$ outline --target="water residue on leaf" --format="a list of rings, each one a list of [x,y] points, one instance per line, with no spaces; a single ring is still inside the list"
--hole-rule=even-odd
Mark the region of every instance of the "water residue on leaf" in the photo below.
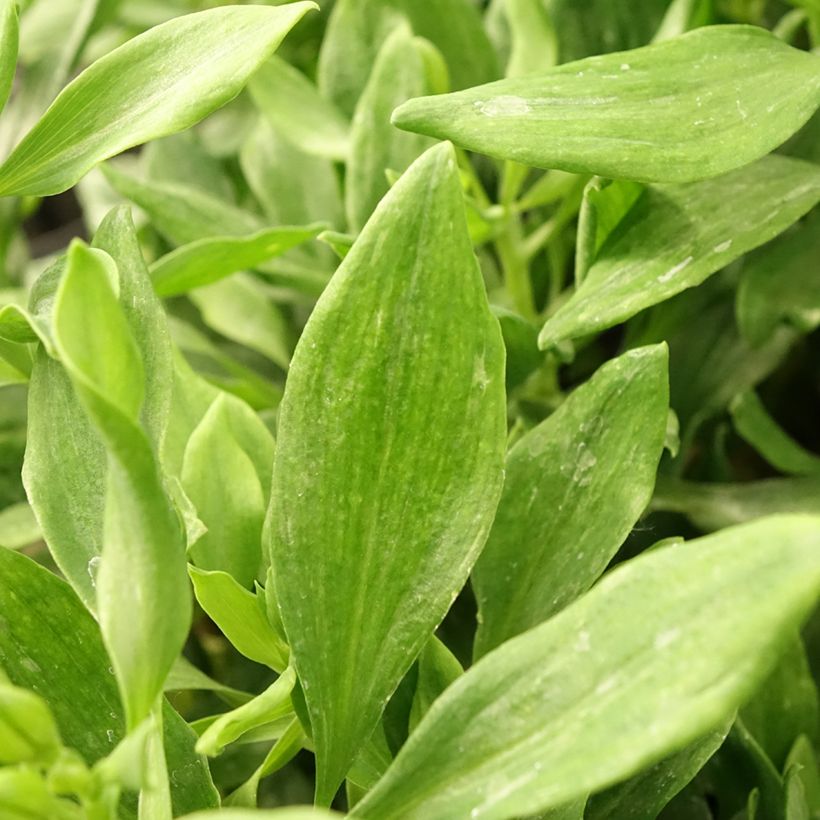
[[[87,571],[91,581],[92,587],[96,587],[96,579],[98,574],[101,561],[101,556],[93,556],[88,562],[87,567]]]
[[[658,282],[663,283],[667,282],[684,269],[693,261],[694,257],[691,255],[665,273],[658,277]]]
[[[518,116],[530,113],[532,109],[525,99],[512,95],[502,95],[486,101],[479,100],[474,102],[474,107],[478,109],[484,115],[489,117]]]

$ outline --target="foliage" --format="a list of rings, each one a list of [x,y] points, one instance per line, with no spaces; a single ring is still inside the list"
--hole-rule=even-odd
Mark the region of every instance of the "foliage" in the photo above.
[[[812,0],[429,0],[340,0],[231,4],[207,0],[0,0],[0,816],[14,820],[350,818],[444,820],[475,818],[785,820],[820,817],[820,620],[820,412],[820,236],[820,7]]]

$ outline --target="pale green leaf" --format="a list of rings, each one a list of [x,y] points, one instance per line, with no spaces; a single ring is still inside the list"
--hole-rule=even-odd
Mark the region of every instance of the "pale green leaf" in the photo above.
[[[552,68],[558,61],[558,43],[555,30],[549,14],[542,0],[506,0],[504,6],[510,31],[511,48],[505,71],[506,77],[519,77],[531,74],[540,74]]]
[[[510,818],[557,806],[636,773],[715,728],[747,698],[776,661],[781,644],[815,605],[820,587],[820,518],[808,516],[773,517],[682,545],[656,549],[615,569],[593,590],[546,623],[510,641],[480,661],[446,691],[408,741],[383,779],[354,811],[354,816],[378,818]]]
[[[26,501],[11,505],[0,511],[0,546],[12,549],[17,549],[33,543],[41,539],[42,535],[38,522],[30,505]]]
[[[211,328],[227,338],[251,348],[269,359],[283,369],[289,366],[292,346],[291,331],[282,310],[274,300],[265,283],[251,274],[242,272],[190,292],[189,297],[201,312],[203,321]]]
[[[344,112],[351,116],[365,86],[378,52],[388,33],[398,21],[408,18],[414,32],[432,42],[444,56],[454,87],[461,88],[491,80],[498,74],[495,55],[483,28],[480,14],[470,0],[436,0],[435,13],[431,13],[428,6],[415,0],[339,0],[334,6],[320,52],[318,71],[319,90]]]
[[[265,230],[265,221],[257,215],[191,186],[140,179],[108,163],[102,167],[108,181],[120,194],[133,202],[148,214],[154,227],[172,242],[178,245],[229,235],[245,236]],[[314,295],[320,294],[327,282],[327,273],[303,266],[282,269],[280,260],[260,266],[271,281]]]
[[[450,139],[460,147],[528,165],[642,181],[687,182],[719,175],[760,158],[781,144],[804,124],[820,104],[820,58],[788,46],[763,29],[746,26],[705,27],[663,43],[559,66],[539,76],[504,80],[455,93],[411,100],[396,110],[393,120],[398,127],[443,139]]]
[[[753,346],[759,347],[769,339],[780,323],[788,323],[803,332],[810,332],[820,324],[820,245],[817,241],[820,219],[814,214],[790,231],[751,255],[745,262],[737,291],[736,314],[740,330]]]
[[[319,95],[318,90],[300,71],[274,55],[256,72],[249,85],[250,94],[261,113],[283,134],[303,151],[336,160],[343,160],[347,157],[349,123],[334,105]]]
[[[64,743],[78,752],[89,766],[107,756],[125,736],[123,709],[97,623],[67,584],[25,556],[4,549],[0,554],[0,617],[5,625],[0,632],[0,664],[15,685],[34,690],[47,702],[55,718]],[[167,703],[164,708],[165,748],[171,779],[172,796],[176,813],[217,806],[218,798],[204,759],[194,753],[195,735]],[[123,820],[136,817],[135,800],[123,801],[119,812]]]
[[[782,472],[794,475],[820,475],[820,457],[807,451],[785,432],[770,414],[758,396],[753,390],[737,396],[730,406],[733,422],[738,434],[753,447],[771,465]]]
[[[281,408],[271,507],[271,546],[277,599],[308,707],[318,759],[318,797],[329,802],[362,744],[374,730],[384,704],[460,590],[488,532],[501,487],[505,429],[502,340],[496,321],[491,317],[467,231],[453,148],[442,144],[423,155],[385,197],[338,270],[310,318],[295,353]]]
[[[11,92],[16,67],[18,48],[18,14],[16,0],[1,0],[0,5],[0,112],[2,112]]]
[[[281,672],[287,667],[289,650],[270,623],[266,615],[264,601],[258,600],[257,596],[238,584],[236,580],[225,572],[214,571],[210,572],[193,567],[188,567],[197,600],[204,610],[238,651],[250,659]]]
[[[5,683],[0,678],[0,765],[30,762],[48,765],[53,762],[62,745],[58,728],[46,702],[32,691]]]
[[[820,477],[777,478],[746,482],[695,482],[666,477],[659,478],[651,506],[653,510],[683,513],[701,530],[710,531],[745,522],[767,515],[782,513],[801,513],[820,514]]]
[[[356,231],[361,229],[389,187],[386,170],[404,171],[430,144],[430,139],[398,131],[390,123],[391,113],[398,104],[426,91],[425,71],[421,55],[407,25],[400,25],[389,36],[379,51],[368,81],[356,106],[351,129],[351,144],[345,181],[345,202],[349,227]]]
[[[473,584],[479,607],[479,625],[474,652],[477,658],[514,636],[546,620],[588,589],[600,576],[650,501],[666,432],[668,403],[667,352],[664,345],[636,349],[604,365],[587,383],[576,389],[550,417],[518,440],[507,456],[504,490],[491,533],[473,572]]]
[[[249,702],[221,716],[201,735],[196,746],[198,752],[213,756],[220,754],[224,747],[236,740],[248,731],[293,713],[290,695],[296,682],[296,677],[292,668],[288,668],[269,688]]]
[[[649,185],[601,249],[573,296],[547,321],[538,340],[543,347],[610,327],[647,308],[701,282],[743,254],[778,235],[820,201],[820,166],[772,155],[746,167],[714,179],[681,185]],[[733,208],[725,208],[725,202],[733,202]]]
[[[67,266],[56,297],[53,331],[58,352],[84,407],[109,452],[103,534],[102,562],[96,579],[97,605],[102,630],[121,688],[130,730],[149,714],[171,666],[178,655],[188,631],[191,608],[184,553],[185,539],[176,513],[164,490],[153,449],[137,421],[143,394],[143,367],[138,348],[110,283],[118,272],[111,258],[102,251],[88,249],[76,240],[69,250]]]
[[[269,259],[317,236],[326,226],[321,224],[302,228],[292,227],[269,228],[247,236],[231,237],[218,236],[199,240],[176,249],[158,260],[151,267],[151,274],[157,294],[164,297],[178,295],[199,287],[213,283],[245,268],[253,268]]]
[[[184,655],[180,656],[174,664],[164,684],[165,692],[189,690],[195,690],[212,691],[231,706],[238,706],[252,699],[252,695],[220,683],[211,678],[185,659]]]
[[[294,807],[266,810],[234,808],[224,808],[217,811],[199,812],[185,816],[182,820],[332,820],[342,818],[340,814],[313,807]]]
[[[215,400],[189,439],[185,450],[181,476],[182,487],[194,506],[206,530],[189,549],[193,562],[202,569],[224,571],[247,589],[259,575],[262,564],[261,535],[267,501],[252,461],[232,435],[225,397],[221,396]]]
[[[176,18],[128,41],[90,66],[61,93],[51,107],[0,168],[0,194],[48,195],[58,193],[72,186],[96,164],[135,145],[188,128],[237,95],[252,73],[271,55],[286,34],[315,3],[301,2],[273,8],[264,6],[228,6]]]

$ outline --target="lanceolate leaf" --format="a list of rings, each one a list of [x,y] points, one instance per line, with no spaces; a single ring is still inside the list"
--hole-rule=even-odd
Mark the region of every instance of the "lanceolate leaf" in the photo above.
[[[327,225],[322,224],[303,228],[291,227],[269,228],[247,236],[227,237],[213,237],[199,240],[176,249],[155,262],[151,268],[151,274],[157,294],[164,297],[182,294],[192,289],[213,283],[239,270],[254,267],[318,235]]]
[[[144,373],[139,351],[111,285],[118,280],[118,270],[108,255],[74,243],[69,250],[67,268],[58,290],[54,314],[54,337],[59,354],[84,407],[109,452],[103,535],[103,553],[97,580],[97,605],[102,632],[121,687],[129,731],[148,715],[162,690],[163,682],[187,635],[191,610],[184,551],[185,541],[179,519],[164,489],[153,450],[137,421],[143,397]]]
[[[98,625],[67,584],[26,557],[6,550],[0,550],[0,616],[4,625],[0,633],[0,665],[14,684],[31,689],[45,699],[55,717],[64,744],[78,752],[89,765],[108,755],[123,738],[125,729],[123,709]],[[175,813],[214,807],[219,802],[204,759],[194,753],[195,735],[167,703],[164,707],[165,750],[168,767],[175,773],[170,782]],[[133,800],[120,807],[122,819],[137,817]]]
[[[250,588],[262,569],[261,537],[267,499],[253,462],[232,434],[226,396],[216,399],[192,434],[186,446],[181,476],[182,486],[207,530],[190,549],[194,562],[202,569],[224,571],[233,577],[243,587]]]
[[[425,92],[426,86],[423,62],[408,26],[400,25],[390,35],[379,52],[369,79],[355,110],[351,132],[351,147],[345,183],[347,216],[350,229],[359,231],[389,187],[385,172],[389,169],[401,172],[428,147],[430,142],[427,138],[399,131],[390,125],[390,115],[395,107],[409,98]]]
[[[668,408],[667,352],[664,345],[636,349],[604,365],[590,380],[575,391],[556,412],[517,442],[507,456],[504,490],[488,541],[473,571],[473,584],[479,606],[479,627],[474,651],[477,657],[543,621],[587,590],[599,577],[650,501],[657,466],[664,445]]]
[[[762,157],[795,133],[820,105],[820,59],[791,47],[764,30],[747,26],[724,26],[699,29],[664,43],[563,65],[539,76],[505,80],[451,94],[410,100],[394,112],[396,126],[452,141],[461,147],[528,165],[644,181],[684,182],[713,177]]]
[[[494,79],[498,72],[494,54],[475,6],[468,0],[436,0],[435,13],[426,5],[415,0],[340,0],[334,6],[320,54],[318,74],[320,90],[350,116],[366,83],[378,51],[392,27],[403,18],[409,20],[414,33],[431,41],[444,56],[454,87],[460,88]]]
[[[592,796],[588,804],[585,816],[585,820],[608,820],[613,817],[622,820],[644,820],[656,817],[672,798],[688,784],[723,743],[729,730],[734,716],[730,720],[679,752],[664,759],[626,781]]]
[[[265,117],[297,146],[309,153],[343,161],[347,156],[349,124],[335,106],[320,96],[316,88],[303,74],[283,60],[273,57],[264,64],[252,79],[249,89],[254,102]]]
[[[137,37],[94,63],[61,93],[43,117],[0,168],[0,195],[45,195],[58,193],[70,187],[97,163],[140,143],[186,129],[237,95],[253,71],[269,57],[293,25],[316,4],[301,2],[274,8],[263,6],[228,6],[176,18]]]
[[[11,90],[15,72],[18,48],[18,20],[16,0],[0,0],[0,112],[2,112]]]
[[[730,408],[735,428],[739,435],[751,445],[771,465],[784,473],[796,475],[820,475],[820,457],[806,450],[783,430],[770,414],[754,390],[737,395]]]
[[[802,223],[753,254],[746,260],[737,290],[736,315],[740,330],[752,345],[758,347],[768,340],[781,322],[791,324],[803,332],[811,332],[820,322],[820,244],[816,241],[820,226],[820,216],[815,211]]]
[[[812,208],[820,199],[820,166],[779,156],[771,156],[715,179],[682,185],[649,185],[600,251],[574,295],[555,314],[543,328],[538,342],[544,347],[610,327],[648,307],[696,285],[743,254],[776,236]],[[726,202],[733,202],[731,210],[725,207]]]
[[[678,512],[684,514],[701,530],[710,531],[745,522],[767,515],[779,513],[803,513],[820,514],[820,476],[779,478],[742,482],[696,482],[664,477],[659,478],[652,504],[653,510]]]
[[[271,507],[271,546],[277,598],[308,708],[318,760],[318,799],[328,803],[357,753],[372,732],[385,703],[462,586],[488,532],[501,486],[505,432],[503,349],[498,325],[490,314],[468,236],[454,154],[449,144],[431,149],[411,167],[381,203],[319,301],[296,350],[281,408]]]
[[[820,588],[820,517],[783,516],[728,530],[690,543],[657,549],[616,569],[583,598],[546,623],[510,641],[486,657],[451,686],[430,711],[379,784],[354,810],[354,816],[378,818],[511,818],[554,807],[634,774],[720,725],[753,690],[776,660],[779,647],[815,604]]]

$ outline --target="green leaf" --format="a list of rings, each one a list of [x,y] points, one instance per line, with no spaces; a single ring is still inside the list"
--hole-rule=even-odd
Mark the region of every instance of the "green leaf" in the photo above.
[[[369,79],[356,106],[351,131],[351,145],[345,182],[346,208],[349,226],[356,231],[361,229],[389,187],[385,173],[388,168],[403,172],[431,143],[427,138],[398,131],[390,124],[391,111],[400,103],[426,91],[424,63],[407,24],[397,27],[386,40],[378,53]]]
[[[379,785],[354,809],[354,816],[379,818],[512,817],[554,807],[628,777],[720,725],[754,689],[775,662],[781,643],[813,608],[820,590],[820,518],[807,516],[775,517],[685,544],[656,549],[613,570],[593,590],[546,623],[510,641],[480,661],[447,690],[408,741]]]
[[[335,160],[345,160],[349,145],[349,123],[334,105],[319,95],[318,90],[300,71],[279,58],[274,56],[262,65],[250,82],[249,89],[251,96],[260,112],[296,146],[305,152]]]
[[[151,274],[157,294],[164,297],[178,295],[199,287],[213,283],[239,270],[255,267],[261,263],[317,236],[326,226],[322,224],[303,228],[291,227],[281,227],[266,229],[243,237],[224,237],[218,236],[199,240],[181,247],[164,256],[151,266]]]
[[[736,395],[753,388],[775,370],[786,357],[798,336],[790,327],[780,327],[761,347],[753,348],[738,331],[734,319],[734,302],[735,294],[731,271],[708,280],[697,288],[692,288],[636,317],[629,326],[628,346],[648,344],[667,341],[670,351],[670,384],[671,404],[678,417],[685,450],[700,425],[712,416],[724,412]]]
[[[414,32],[434,44],[445,58],[454,87],[462,88],[493,79],[498,73],[495,56],[483,27],[480,14],[470,0],[436,0],[435,13],[417,0],[338,0],[334,5],[319,55],[318,82],[320,91],[348,115],[352,114],[364,88],[379,50],[389,32],[399,20],[408,19]]]
[[[196,747],[198,752],[213,756],[220,754],[224,747],[233,742],[246,732],[293,713],[290,695],[296,682],[295,672],[289,667],[272,685],[261,694],[247,703],[219,717],[200,737]]]
[[[695,776],[723,743],[732,724],[728,721],[681,751],[667,757],[624,782],[592,796],[587,806],[585,820],[605,820],[615,817],[619,820],[644,820],[656,817],[675,795],[679,793]]]
[[[437,699],[464,671],[459,661],[441,641],[434,637],[426,643],[418,659],[418,672],[409,719],[409,731],[412,732]]]
[[[7,548],[16,549],[29,545],[41,539],[42,535],[38,522],[30,505],[24,501],[9,506],[0,511],[0,545]]]
[[[242,587],[250,587],[262,569],[262,528],[267,500],[253,462],[232,434],[227,398],[221,395],[214,402],[190,437],[185,450],[181,478],[182,487],[196,509],[198,517],[208,530],[190,548],[191,557],[200,569],[224,571],[235,578]]]
[[[109,255],[76,242],[69,249],[67,266],[57,294],[54,313],[55,346],[86,411],[104,441],[109,454],[103,534],[103,553],[97,580],[97,604],[102,632],[121,686],[129,730],[149,715],[167,674],[186,637],[190,621],[191,607],[184,552],[184,536],[176,513],[165,492],[151,445],[136,421],[143,396],[143,369],[139,351],[111,284],[119,275]]]
[[[730,406],[733,422],[738,434],[761,454],[768,463],[781,472],[794,475],[820,475],[820,457],[808,452],[786,433],[769,413],[757,394],[752,390],[737,396]]]
[[[643,310],[701,282],[748,251],[775,237],[820,201],[820,167],[778,156],[769,156],[752,165],[711,180],[683,185],[649,185],[601,250],[572,297],[560,307],[543,328],[538,342],[544,347],[610,327]],[[722,207],[725,202],[733,202],[733,209]]]
[[[238,651],[252,660],[264,664],[281,673],[287,667],[289,650],[270,623],[265,612],[265,604],[226,573],[217,571],[209,572],[193,567],[188,567],[197,600],[204,610]]]
[[[588,382],[580,387],[546,420],[522,437],[508,453],[504,489],[491,533],[472,574],[479,611],[479,625],[474,652],[477,658],[514,636],[542,622],[587,590],[600,576],[650,501],[666,432],[668,406],[667,353],[664,344],[635,350],[605,364]]]
[[[142,180],[115,167],[110,163],[103,166],[105,177],[116,191],[136,204],[149,215],[152,223],[159,233],[178,245],[225,236],[245,236],[263,231],[267,226],[259,216],[206,193],[193,186]],[[320,294],[327,282],[326,273],[300,267],[294,270],[280,269],[278,264],[269,263],[259,266],[272,281],[314,295]]]
[[[0,679],[0,765],[30,762],[48,765],[54,760],[62,745],[58,729],[48,706],[40,696],[29,690],[7,684]]]
[[[0,5],[0,113],[2,112],[11,92],[16,67],[18,48],[18,14],[16,0],[1,0]]]
[[[803,783],[805,796],[809,807],[816,813],[820,808],[820,771],[815,753],[812,744],[806,736],[801,736],[796,739],[789,753],[785,768],[787,775],[790,770],[798,770]]]
[[[252,699],[252,695],[225,685],[214,680],[186,660],[184,656],[180,656],[174,664],[164,684],[164,688],[166,692],[195,690],[212,691],[228,704],[232,706],[238,706]]]
[[[59,362],[51,358],[41,346],[35,356],[29,388],[26,450],[22,476],[27,495],[55,563],[89,609],[96,610],[96,579],[102,548],[106,469],[105,451],[74,390],[67,374]]]
[[[668,4],[667,0],[632,0],[627,4],[611,2],[607,0],[588,0],[583,5],[571,0],[548,0],[545,4],[558,34],[560,61],[566,62],[588,56],[642,46],[651,40],[661,22]]]
[[[34,768],[21,766],[0,768],[0,809],[7,820],[27,820],[32,817],[37,818],[50,818],[50,820],[81,820],[76,804],[58,798],[50,791],[42,774]]]
[[[96,608],[95,580],[102,544],[106,463],[105,449],[87,417],[62,366],[40,349],[35,354],[29,389],[28,433],[23,478],[27,493],[55,562],[90,609]],[[145,364],[145,398],[140,416],[151,439],[157,446],[165,436],[173,377],[170,341],[160,303],[154,294],[128,210],[118,207],[104,218],[94,242],[117,262],[121,306]],[[64,259],[48,269],[32,287],[29,314],[48,329],[55,291],[66,267]]]
[[[61,93],[51,107],[0,168],[0,195],[54,195],[72,186],[96,164],[131,147],[188,128],[237,95],[253,72],[267,59],[298,20],[316,4],[301,2],[274,8],[262,6],[228,6],[176,18],[128,41],[90,66]]]
[[[295,353],[281,408],[271,507],[271,545],[276,593],[297,672],[304,688],[318,759],[318,798],[329,802],[356,754],[375,727],[384,704],[460,590],[488,532],[500,491],[506,430],[503,383],[503,347],[497,323],[491,316],[467,232],[461,190],[452,147],[443,144],[423,154],[386,196],[341,265],[310,318]]]
[[[504,7],[510,31],[511,49],[505,72],[506,77],[516,77],[542,73],[554,67],[558,61],[558,43],[555,30],[549,13],[541,0],[506,0]]]
[[[276,128],[261,120],[243,144],[239,157],[243,175],[272,225],[305,225],[323,220],[329,222],[335,227],[342,227],[343,211],[338,175],[333,163],[329,159],[309,154],[292,144]],[[315,250],[316,245],[307,245],[304,251]]]
[[[238,273],[231,277],[192,291],[189,295],[192,302],[200,309],[203,321],[214,330],[226,337],[259,352],[283,369],[288,368],[292,346],[291,332],[281,308],[273,300],[272,295],[265,283],[249,273]]]
[[[112,210],[103,220],[93,238],[93,247],[103,250],[116,262],[119,276],[119,302],[138,348],[144,366],[145,382],[145,394],[139,420],[156,450],[160,448],[165,435],[170,410],[173,376],[173,353],[166,317],[160,301],[153,291],[148,271],[142,256],[130,209],[122,206]]]
[[[219,820],[334,820],[338,820],[343,816],[336,813],[313,807],[289,807],[277,809],[268,810],[233,808],[225,808],[215,812],[199,812],[185,816],[182,820],[211,820],[215,818]]]
[[[778,664],[750,701],[743,706],[740,715],[746,727],[766,753],[778,771],[784,771],[788,755],[797,737],[803,735],[816,740],[820,737],[820,705],[817,688],[813,679],[805,649],[799,636],[794,636],[782,652]]]
[[[783,513],[799,513],[820,514],[820,477],[808,477],[768,479],[744,482],[695,482],[666,477],[659,477],[651,506],[653,510],[675,512],[685,514],[700,530],[710,531],[745,522],[767,515]]]
[[[737,291],[736,315],[739,328],[751,344],[758,347],[769,339],[780,323],[788,323],[803,332],[809,332],[820,324],[820,251],[816,240],[820,220],[816,214],[750,256],[745,262]]]
[[[539,76],[504,80],[460,92],[412,100],[397,108],[392,121],[400,128],[455,142],[459,147],[532,166],[641,181],[688,182],[716,176],[749,163],[769,153],[799,129],[820,105],[820,59],[791,47],[764,30],[745,26],[721,26],[697,29],[676,39],[627,52],[590,58],[555,68]]]
[[[87,764],[92,765],[108,755],[124,736],[123,710],[97,623],[67,584],[25,556],[0,549],[0,617],[4,625],[0,633],[1,666],[15,685],[33,690],[49,704],[65,745],[79,752]],[[165,745],[175,812],[180,813],[217,806],[218,798],[204,759],[194,753],[195,735],[167,703],[164,707]],[[122,818],[136,818],[136,807],[132,800],[120,807]]]

